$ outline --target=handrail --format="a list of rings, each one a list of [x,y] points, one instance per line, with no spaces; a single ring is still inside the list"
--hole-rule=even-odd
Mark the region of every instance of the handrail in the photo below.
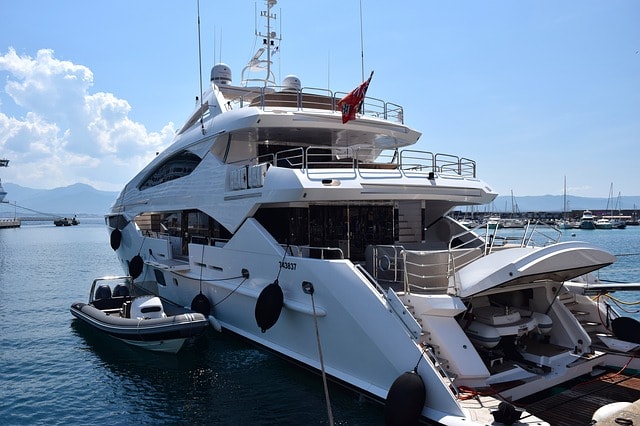
[[[387,245],[373,246],[369,269],[375,279],[403,284],[404,291],[408,293],[415,292],[448,292],[455,295],[459,290],[459,284],[456,280],[456,274],[459,270],[480,257],[486,256],[497,250],[510,247],[537,247],[544,246],[558,242],[562,232],[556,228],[550,228],[559,234],[557,238],[538,228],[539,223],[528,223],[521,237],[506,236],[499,233],[500,228],[485,224],[473,229],[469,229],[452,236],[449,241],[447,248],[438,250],[428,249],[422,249],[409,250],[399,245]]]
[[[427,355],[432,364],[440,373],[441,377],[446,378],[449,383],[451,389],[455,396],[459,397],[460,393],[459,389],[455,384],[453,379],[448,373],[444,367],[440,358],[436,354],[432,346],[426,345],[424,351]]]
[[[314,145],[303,147],[297,147],[235,161],[228,164],[247,165],[268,164],[280,167],[303,169],[308,175],[312,169],[336,169],[342,171],[346,170],[363,175],[369,173],[373,170],[397,170],[397,175],[387,174],[386,178],[396,177],[419,178],[434,178],[436,174],[443,176],[453,176],[465,178],[476,178],[475,161],[450,154],[434,153],[427,151],[370,148],[360,148]],[[323,178],[326,178],[326,172],[323,172]]]
[[[404,265],[404,283],[406,292],[411,293],[411,288],[421,292],[438,293],[446,292],[449,288],[449,279],[452,268],[452,252],[449,250],[429,250],[423,251],[403,250],[401,254]],[[409,260],[407,256],[411,256],[414,259]]]
[[[377,280],[360,264],[355,263],[357,264],[354,265],[357,270],[362,273],[365,277],[375,288],[381,295],[384,295],[385,293],[384,289],[380,286]]]
[[[283,86],[266,86],[257,91],[249,91],[244,95],[234,97],[230,102],[241,108],[249,106],[259,108],[266,111],[281,108],[291,108],[301,111],[305,109],[327,110],[333,112],[342,112],[337,103],[349,93],[343,92],[334,92],[328,89],[312,87],[303,87],[299,89]],[[360,113],[365,116],[378,118],[404,124],[403,106],[373,97],[365,97]]]
[[[516,242],[521,247],[541,247],[558,242],[562,235],[562,231],[558,227],[540,228],[539,226],[543,222],[527,220],[522,232],[522,236],[505,236],[506,232],[504,232],[500,226],[491,226],[488,222],[477,226],[454,235],[450,239],[449,244],[449,248],[453,247],[455,241],[455,248],[462,248],[481,241],[486,255],[490,254],[496,249],[502,248],[508,244]],[[555,232],[556,236],[551,235],[544,231],[545,228]],[[464,243],[459,243],[466,236],[471,236]]]
[[[402,258],[401,254],[404,249],[403,245],[372,245],[372,259],[374,263],[372,270],[375,278],[377,279],[380,272],[392,271],[393,275],[393,280],[394,282],[398,281],[400,271],[404,277],[403,268],[399,269],[398,266],[402,263],[398,261]],[[392,252],[392,257],[389,257],[387,253],[380,254],[380,252],[388,250]]]

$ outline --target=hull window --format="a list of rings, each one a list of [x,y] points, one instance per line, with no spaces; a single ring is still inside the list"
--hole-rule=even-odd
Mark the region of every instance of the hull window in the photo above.
[[[168,239],[174,251],[172,255],[178,257],[188,255],[188,244],[192,243],[208,245],[214,245],[216,241],[226,241],[231,237],[231,233],[219,223],[205,213],[194,210],[188,211],[181,211],[161,213],[146,213],[135,218],[135,222],[143,235],[151,237]]]
[[[144,190],[166,182],[170,181],[189,175],[197,166],[201,160],[198,156],[189,152],[184,151],[179,154],[169,158],[157,166],[144,181],[140,184],[139,189]]]

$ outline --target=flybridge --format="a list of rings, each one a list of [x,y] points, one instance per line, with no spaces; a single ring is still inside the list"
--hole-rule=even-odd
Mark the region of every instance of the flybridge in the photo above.
[[[234,108],[251,107],[257,107],[266,111],[274,111],[289,108],[300,111],[309,110],[322,110],[330,112],[342,112],[337,103],[349,93],[320,88],[287,85],[287,79],[296,76],[289,76],[284,79],[282,86],[273,86],[257,88],[249,88],[222,84],[217,87]],[[397,123],[404,124],[403,106],[380,99],[369,97],[365,97],[360,114],[364,116],[382,119]]]
[[[223,63],[216,64],[211,70],[211,82],[221,92],[225,99],[225,104],[228,109],[235,109],[248,106],[261,108],[266,111],[277,111],[286,108],[300,111],[311,110],[343,113],[343,106],[338,103],[359,90],[364,89],[355,107],[361,116],[373,117],[397,123],[404,124],[404,116],[403,109],[400,105],[365,96],[371,77],[352,92],[334,92],[325,88],[303,87],[297,75],[288,75],[283,79],[281,86],[277,86],[275,77],[272,70],[273,56],[279,53],[279,44],[282,39],[275,30],[277,15],[271,11],[277,2],[273,0],[268,0],[266,4],[267,10],[261,11],[260,16],[265,21],[264,30],[254,30],[260,46],[242,71],[240,86],[232,85],[232,73],[230,67]]]

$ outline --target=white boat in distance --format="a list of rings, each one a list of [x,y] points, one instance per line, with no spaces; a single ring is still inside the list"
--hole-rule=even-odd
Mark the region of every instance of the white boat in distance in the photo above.
[[[148,291],[209,316],[218,329],[239,336],[385,404],[385,419],[391,424],[424,418],[448,425],[492,424],[496,422],[539,425],[545,422],[503,401],[516,400],[585,374],[609,362],[605,352],[594,350],[591,338],[564,303],[557,301],[563,282],[615,262],[613,255],[582,241],[536,245],[532,227],[525,228],[526,236],[516,243],[470,230],[447,216],[456,207],[488,204],[498,195],[477,176],[476,162],[465,157],[410,149],[421,134],[404,124],[402,106],[366,96],[368,80],[349,94],[305,87],[297,77],[289,76],[277,87],[269,66],[278,43],[271,8],[276,1],[270,1],[261,16],[267,20],[264,43],[242,73],[241,83],[234,86],[229,66],[220,63],[213,67],[211,82],[197,107],[168,149],[160,154],[124,187],[106,218],[112,245],[125,271]],[[249,70],[263,69],[263,79],[249,78]]]
[[[594,221],[595,230],[596,229],[612,229],[612,224],[610,220],[606,218],[600,218]]]
[[[580,228],[583,229],[596,229],[595,220],[595,218],[590,210],[585,210],[582,215],[580,219]]]

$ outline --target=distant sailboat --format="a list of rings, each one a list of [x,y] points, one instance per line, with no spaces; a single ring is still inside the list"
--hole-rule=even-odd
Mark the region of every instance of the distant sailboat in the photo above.
[[[619,191],[613,210],[617,210],[617,216],[613,216],[613,212],[611,219],[612,228],[617,229],[622,229],[626,228],[626,222],[622,215],[621,197],[621,193]]]
[[[512,212],[510,217],[503,219],[500,223],[501,227],[506,228],[524,228],[524,221],[520,217],[520,212],[512,190],[511,191],[511,196]]]
[[[571,229],[574,227],[570,221],[566,218],[567,210],[567,196],[566,175],[564,178],[564,182],[563,205],[563,211],[562,218],[558,225],[560,229]]]
[[[604,216],[596,220],[594,223],[596,229],[612,229],[612,225],[610,219],[613,214],[613,205],[612,201],[613,187],[613,183],[611,183],[607,204],[606,208],[605,210],[610,212],[608,217]],[[611,204],[611,210],[609,209]]]

